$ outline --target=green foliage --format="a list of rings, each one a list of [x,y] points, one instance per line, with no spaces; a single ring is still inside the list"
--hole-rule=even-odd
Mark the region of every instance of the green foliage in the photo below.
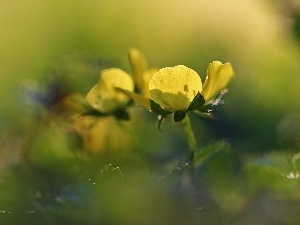
[[[204,148],[199,150],[200,151],[195,152],[193,160],[193,164],[197,167],[201,165],[204,161],[208,159],[215,154],[222,150],[226,150],[228,148],[228,144],[226,142],[222,141],[221,142],[217,142]]]

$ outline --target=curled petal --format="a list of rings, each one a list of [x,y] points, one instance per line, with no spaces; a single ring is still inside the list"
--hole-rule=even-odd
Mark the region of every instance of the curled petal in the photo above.
[[[201,93],[204,97],[206,101],[206,103],[210,101],[216,97],[221,91],[227,87],[231,80],[234,76],[234,72],[232,67],[230,63],[228,62],[224,64],[223,64],[219,61],[214,61],[208,65],[207,74],[205,82],[203,86],[203,89]]]

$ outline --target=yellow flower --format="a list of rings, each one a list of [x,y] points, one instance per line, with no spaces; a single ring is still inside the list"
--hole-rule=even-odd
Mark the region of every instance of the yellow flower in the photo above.
[[[86,100],[89,104],[102,113],[108,113],[123,107],[130,101],[129,97],[118,89],[126,91],[133,92],[134,90],[134,84],[132,78],[127,73],[120,69],[114,68],[110,68],[112,69],[103,70],[100,74],[99,82],[90,90],[86,97]]]
[[[179,65],[174,67],[167,67],[159,70],[155,69],[147,70],[147,62],[143,54],[136,49],[131,49],[129,52],[129,58],[131,65],[134,80],[141,94],[128,91],[122,91],[129,96],[138,104],[158,114],[163,118],[175,111],[174,118],[176,122],[185,118],[185,112],[190,111],[209,112],[207,106],[216,104],[219,99],[218,95],[226,88],[231,80],[234,76],[234,72],[230,63],[226,63],[224,64],[219,61],[214,61],[208,65],[206,79],[203,86],[201,79],[197,72],[183,65]]]
[[[151,99],[163,109],[170,112],[183,111],[198,109],[205,104],[208,104],[212,100],[224,89],[225,89],[234,75],[232,67],[230,63],[223,64],[218,61],[214,61],[209,65],[205,82],[203,86],[200,76],[193,70],[185,66],[181,65],[173,67],[167,67],[160,70],[154,74],[149,82],[149,88],[151,95]],[[203,101],[202,105],[197,105],[190,107],[195,98],[198,94],[202,95],[205,101]]]
[[[147,86],[151,97],[145,98],[144,96],[133,93],[126,92],[136,103],[163,116],[164,117],[173,112],[175,112],[176,121],[180,121],[184,116],[186,114],[178,112],[192,111],[196,110],[203,111],[203,108],[214,103],[214,99],[220,94],[222,90],[226,89],[229,83],[234,76],[234,72],[230,63],[226,63],[224,64],[218,61],[214,61],[208,65],[206,79],[203,86],[200,76],[193,70],[185,66],[181,65],[173,67],[167,67],[161,69],[152,75]]]

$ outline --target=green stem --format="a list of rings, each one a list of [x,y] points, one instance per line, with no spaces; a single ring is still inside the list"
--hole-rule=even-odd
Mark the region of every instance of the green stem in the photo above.
[[[196,139],[193,131],[192,128],[189,116],[187,115],[189,114],[186,114],[185,119],[182,120],[184,126],[184,130],[186,134],[188,140],[189,150],[191,154],[192,159],[193,157],[193,156],[196,150]]]

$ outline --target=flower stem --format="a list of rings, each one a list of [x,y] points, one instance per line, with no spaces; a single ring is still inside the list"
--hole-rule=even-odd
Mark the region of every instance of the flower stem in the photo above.
[[[189,116],[186,113],[185,119],[182,120],[184,126],[184,130],[186,134],[188,141],[189,151],[191,155],[192,160],[194,155],[194,154],[196,150],[196,139],[193,131],[192,128]]]

